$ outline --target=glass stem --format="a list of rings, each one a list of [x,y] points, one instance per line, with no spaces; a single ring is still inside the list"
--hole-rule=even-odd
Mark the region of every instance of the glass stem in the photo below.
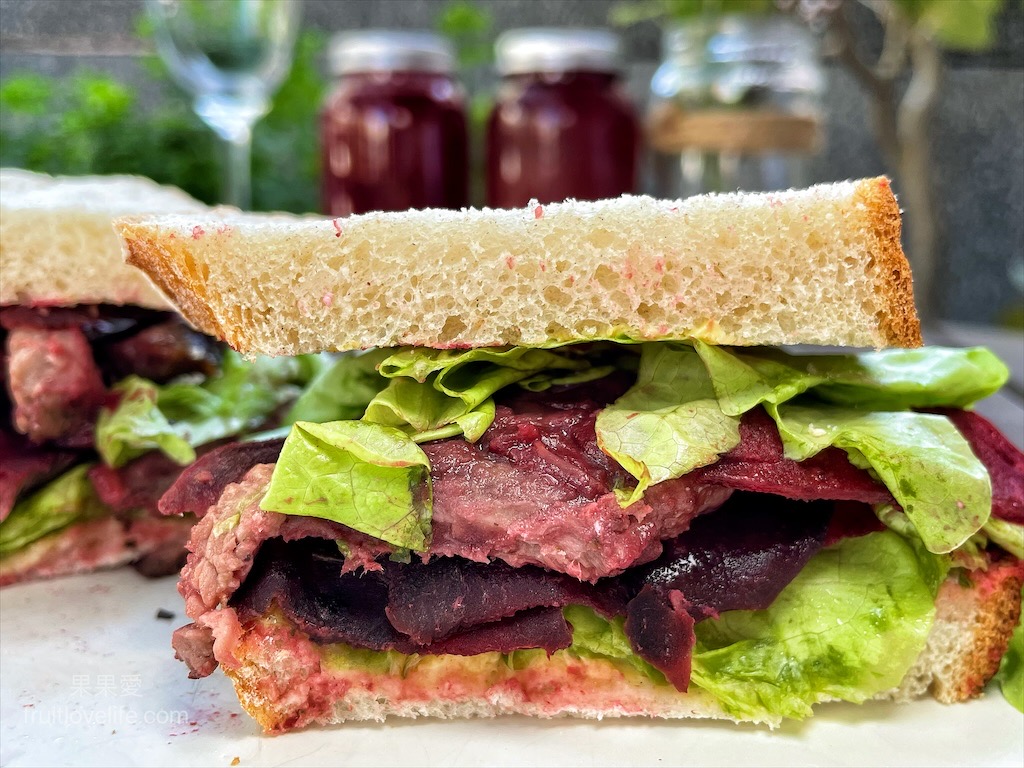
[[[223,177],[223,187],[222,200],[226,203],[244,210],[250,209],[252,204],[251,174],[252,152],[252,131],[250,126],[233,131],[231,137],[223,139],[226,149],[226,162]]]

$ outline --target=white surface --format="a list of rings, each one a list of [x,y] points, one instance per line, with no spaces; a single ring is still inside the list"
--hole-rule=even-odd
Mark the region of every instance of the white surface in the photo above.
[[[831,705],[819,708],[817,717],[773,731],[724,723],[623,721],[533,721],[525,718],[467,721],[398,721],[384,725],[353,725],[265,737],[239,707],[229,683],[220,672],[199,682],[187,679],[184,665],[174,660],[169,641],[172,630],[185,621],[173,578],[149,582],[126,570],[7,588],[0,592],[0,766],[107,766],[134,765],[229,766],[236,756],[240,766],[335,765],[473,766],[477,765],[638,766],[708,765],[777,766],[822,765],[1021,766],[1024,753],[1024,717],[1006,703],[996,689],[974,703],[946,707],[929,700],[910,704]],[[159,607],[176,612],[175,620],[156,619]]]

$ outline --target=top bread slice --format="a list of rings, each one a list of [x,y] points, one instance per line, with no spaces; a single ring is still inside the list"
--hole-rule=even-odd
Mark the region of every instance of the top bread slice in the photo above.
[[[54,177],[16,169],[0,168],[0,305],[21,304],[40,306],[64,306],[102,303],[168,309],[170,305],[143,273],[122,263],[121,243],[111,225],[115,216],[161,212],[201,213],[207,207],[176,188],[163,186],[143,177],[119,176]]]
[[[115,224],[125,241],[127,262],[144,269],[199,329],[221,338],[243,353],[276,355],[403,345],[456,348],[512,344],[533,346],[604,338],[642,340],[695,337],[715,344],[754,345],[811,344],[874,347],[921,345],[920,328],[914,307],[909,266],[900,246],[900,213],[887,178],[878,178],[777,193],[711,195],[670,202],[631,196],[596,202],[568,202],[513,210],[413,211],[326,219],[215,213],[119,219]]]

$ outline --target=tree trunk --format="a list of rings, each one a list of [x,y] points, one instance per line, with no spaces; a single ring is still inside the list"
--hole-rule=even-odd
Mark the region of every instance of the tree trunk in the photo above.
[[[902,204],[907,214],[907,235],[904,240],[913,271],[918,312],[923,322],[927,324],[935,320],[938,314],[937,297],[938,238],[937,226],[939,218],[936,214],[931,174],[929,123],[937,101],[942,77],[942,55],[937,43],[928,35],[916,31],[910,39],[910,55],[912,63],[912,78],[899,108],[897,128],[899,148],[897,171]]]

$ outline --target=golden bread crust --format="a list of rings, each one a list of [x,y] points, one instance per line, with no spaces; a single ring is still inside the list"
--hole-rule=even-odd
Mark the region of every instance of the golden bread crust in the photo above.
[[[944,587],[950,594],[938,603],[939,607],[938,621],[950,622],[960,627],[965,645],[969,650],[961,655],[959,664],[948,677],[936,678],[932,692],[936,699],[945,703],[955,703],[979,696],[987,683],[996,672],[1021,614],[1021,588],[1024,583],[1024,566],[1018,561],[1016,567],[1004,566],[1005,574],[996,584],[980,587],[948,582]]]
[[[119,219],[116,223],[124,244],[123,255],[126,263],[145,272],[153,283],[165,294],[196,329],[208,335],[223,339],[236,348],[229,340],[230,329],[222,326],[206,301],[205,283],[188,254],[188,250],[174,234],[156,242],[146,238],[133,223],[133,219]]]
[[[878,313],[880,330],[886,341],[886,345],[902,347],[920,347],[923,343],[920,325],[915,306],[911,270],[901,246],[901,219],[900,210],[888,179],[880,177],[861,181],[858,186],[855,194],[869,212],[877,240],[877,250],[873,255],[877,263],[878,279],[878,293],[883,301]]]

